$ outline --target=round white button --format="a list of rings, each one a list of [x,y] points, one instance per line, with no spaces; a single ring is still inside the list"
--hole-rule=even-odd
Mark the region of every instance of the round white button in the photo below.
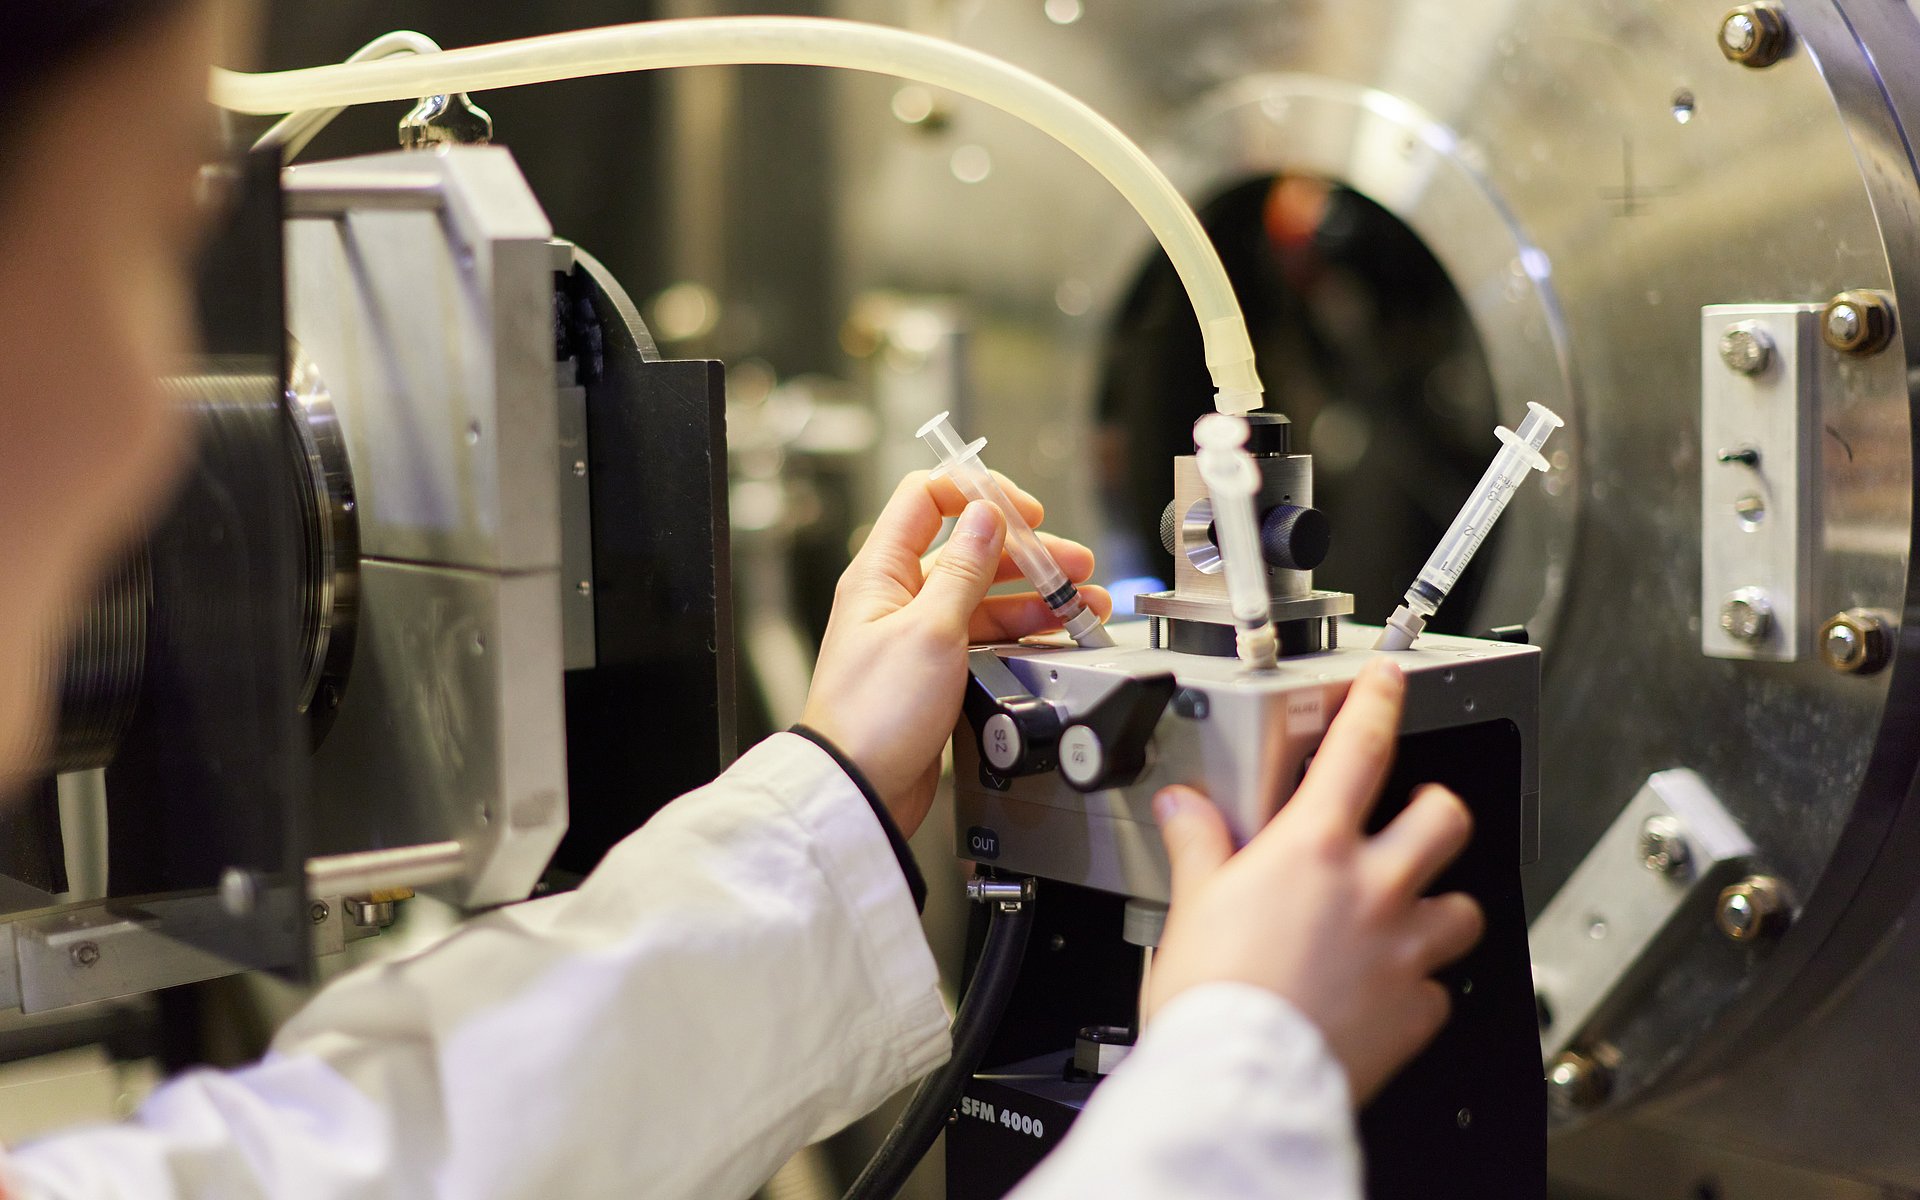
[[[983,724],[981,737],[983,754],[990,765],[997,770],[1004,771],[1011,769],[1019,760],[1024,750],[1023,739],[1017,725],[1011,717],[1004,713],[996,713]]]
[[[1066,778],[1077,786],[1089,786],[1104,773],[1104,749],[1094,731],[1084,724],[1076,724],[1066,729],[1059,742],[1060,767]]]

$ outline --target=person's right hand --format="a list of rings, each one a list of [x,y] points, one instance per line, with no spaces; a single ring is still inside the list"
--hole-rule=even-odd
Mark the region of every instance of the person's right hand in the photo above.
[[[1147,1018],[1180,991],[1208,982],[1235,981],[1263,986],[1290,1001],[1320,1029],[1346,1073],[1356,1105],[1373,1096],[1444,1025],[1451,1001],[1432,973],[1466,953],[1480,938],[1484,921],[1477,902],[1460,893],[1423,898],[1425,890],[1467,844],[1472,823],[1465,805],[1445,788],[1429,785],[1382,831],[1369,839],[1363,829],[1387,776],[1397,736],[1406,682],[1398,667],[1380,658],[1360,673],[1298,790],[1272,821],[1236,854],[1225,820],[1211,802],[1191,788],[1166,788],[1154,802],[1172,865],[1172,899],[1166,927],[1148,979],[1142,1014]]]

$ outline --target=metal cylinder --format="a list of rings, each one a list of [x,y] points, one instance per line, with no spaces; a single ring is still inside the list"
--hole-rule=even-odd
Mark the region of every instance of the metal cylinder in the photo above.
[[[298,606],[298,707],[316,715],[316,733],[330,717],[350,658],[356,589],[357,543],[351,476],[328,395],[309,365],[297,360],[283,409],[292,434],[242,417],[236,398],[257,396],[266,384],[262,377],[213,373],[163,378],[162,389],[188,412],[202,445],[217,445],[222,453],[252,453],[284,459],[291,445],[284,492],[302,548],[295,594],[277,601]],[[72,620],[68,643],[48,646],[45,668],[59,716],[46,759],[54,774],[93,769],[108,765],[139,707],[150,637],[162,615],[154,611],[151,548],[143,542],[115,567]]]

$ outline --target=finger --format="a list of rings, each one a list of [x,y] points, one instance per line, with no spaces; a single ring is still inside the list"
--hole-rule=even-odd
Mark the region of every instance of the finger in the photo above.
[[[1466,894],[1456,892],[1420,900],[1410,917],[1408,931],[1410,959],[1421,974],[1429,974],[1457,961],[1477,944],[1484,932],[1484,915],[1478,903]]]
[[[857,585],[884,582],[898,586],[910,596],[918,591],[925,577],[921,559],[936,538],[946,518],[958,516],[969,503],[950,478],[932,479],[929,472],[919,471],[907,475],[896,488],[847,571],[848,579]],[[993,473],[1028,524],[1038,524],[1045,514],[1040,502],[997,473]]]
[[[1171,900],[1175,906],[1231,857],[1234,849],[1231,834],[1217,807],[1207,798],[1192,788],[1176,786],[1164,789],[1154,797],[1154,810],[1171,865]]]
[[[968,634],[972,616],[990,588],[1004,544],[1005,525],[997,507],[985,502],[973,502],[966,507],[917,596],[906,607],[938,630],[958,638]]]
[[[1326,821],[1343,830],[1358,831],[1365,823],[1391,766],[1405,692],[1405,677],[1392,661],[1377,657],[1358,674],[1319,749],[1303,782],[1285,810]]]
[[[910,597],[918,591],[924,579],[920,560],[942,528],[943,516],[931,490],[926,472],[914,472],[903,479],[877,518],[845,574],[845,580],[853,584],[886,582],[898,586]]]
[[[1022,518],[1031,526],[1038,527],[1044,521],[1045,509],[1040,501],[1000,472],[990,469],[989,473],[1013,503]],[[945,517],[957,516],[970,500],[953,481],[952,476],[943,476],[938,479],[929,478],[929,491]]]
[[[1036,594],[1030,592],[1018,595],[987,597],[974,611],[968,624],[968,639],[973,642],[1016,641],[1023,637],[1059,629],[1062,623]],[[1084,585],[1077,589],[1082,600],[1104,620],[1111,616],[1113,608],[1112,596],[1105,589],[1096,585]]]
[[[1441,872],[1466,848],[1472,833],[1472,816],[1464,803],[1453,792],[1437,785],[1427,785],[1416,792],[1409,804],[1386,828],[1369,840],[1364,855],[1377,882],[1390,892],[1409,900],[1426,892]]]
[[[1092,578],[1095,566],[1094,553],[1082,544],[1042,532],[1036,535],[1069,579],[1077,584]],[[999,584],[1022,578],[1021,570],[1011,557],[1003,555],[995,581]]]

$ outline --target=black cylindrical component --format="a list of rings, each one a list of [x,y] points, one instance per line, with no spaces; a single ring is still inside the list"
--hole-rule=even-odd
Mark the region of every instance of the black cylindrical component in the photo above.
[[[990,904],[990,921],[981,958],[952,1025],[952,1055],[946,1065],[922,1083],[880,1148],[845,1194],[844,1200],[892,1200],[947,1124],[948,1116],[981,1064],[1013,992],[1033,922],[1033,900],[1029,900],[1010,911],[997,903]]]
[[[1289,418],[1279,413],[1256,413],[1243,414],[1249,425],[1249,434],[1246,446],[1249,453],[1255,457],[1282,456],[1291,454],[1291,424]]]
[[[51,772],[60,773],[97,768],[108,762],[132,718],[143,675],[153,598],[148,556],[142,545],[109,575],[80,617],[61,660],[51,665],[55,674],[51,682],[58,709],[58,722],[49,763]]]
[[[1262,518],[1260,537],[1263,556],[1270,567],[1287,570],[1314,570],[1325,560],[1331,545],[1331,525],[1327,517],[1317,509],[1283,503],[1267,511]]]

